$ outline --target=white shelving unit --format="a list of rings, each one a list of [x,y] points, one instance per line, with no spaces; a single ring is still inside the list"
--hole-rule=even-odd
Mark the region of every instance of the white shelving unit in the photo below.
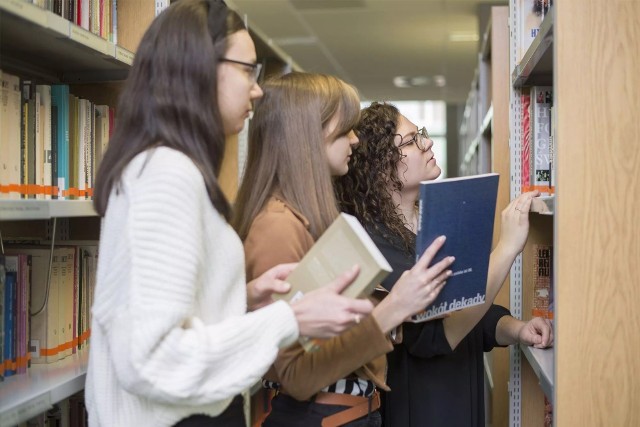
[[[117,82],[125,79],[135,56],[128,50],[99,37],[53,13],[21,0],[0,0],[0,46],[1,68],[6,71],[47,83],[64,83],[68,84]],[[84,388],[88,359],[88,350],[83,350],[52,364],[31,364],[26,373],[5,378],[0,384],[0,426],[13,426],[49,409],[56,403],[68,397]],[[23,199],[18,200],[0,199],[0,221],[11,221],[7,232],[18,226],[28,230],[49,219],[62,219],[65,223],[69,218],[92,217],[97,216],[91,200],[57,200]]]
[[[22,71],[49,81],[71,83],[105,81],[119,81],[125,79],[133,59],[133,53],[102,38],[78,26],[51,12],[20,0],[0,0],[0,45],[2,49],[2,68]]]
[[[6,426],[15,425],[51,408],[53,403],[59,402],[84,388],[88,359],[88,351],[81,351],[60,361],[51,364],[31,365],[26,374],[9,377],[0,385],[0,426]]]
[[[93,207],[93,202],[90,200],[0,200],[0,221],[17,220],[34,220],[41,219],[62,218],[96,216],[97,214]]]
[[[554,357],[554,348],[541,349],[525,346],[521,346],[522,352],[533,369],[539,380],[542,390],[549,400],[553,400]]]

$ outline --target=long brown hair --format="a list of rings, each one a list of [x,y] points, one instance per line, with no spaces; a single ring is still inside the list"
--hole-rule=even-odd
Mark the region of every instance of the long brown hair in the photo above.
[[[249,130],[249,152],[243,180],[237,196],[233,223],[242,240],[246,237],[252,223],[271,195],[277,194],[307,218],[310,224],[310,233],[316,240],[339,214],[335,199],[325,146],[327,140],[332,140],[351,131],[357,122],[359,115],[359,98],[356,89],[334,76],[295,72],[267,81],[263,86],[264,96],[258,101]],[[334,116],[338,118],[337,127],[328,135],[327,126]]]
[[[151,147],[166,146],[184,153],[196,164],[203,176],[211,203],[227,219],[230,214],[230,206],[219,186],[217,179],[223,158],[225,143],[222,120],[217,103],[217,64],[227,49],[227,36],[245,29],[242,19],[221,0],[182,0],[173,4],[157,17],[143,36],[118,103],[116,126],[97,174],[94,205],[99,215],[104,216],[111,191],[123,191],[120,184],[123,171],[135,156]]]
[[[398,175],[398,163],[402,161],[403,156],[400,149],[395,145],[394,141],[400,115],[399,111],[393,104],[373,102],[370,106],[362,110],[360,120],[354,129],[360,143],[353,148],[348,174],[335,179],[336,196],[343,211],[355,216],[370,230],[374,230],[385,238],[400,243],[409,254],[414,250],[414,235],[406,226],[392,198],[393,192],[400,192],[404,186]]]

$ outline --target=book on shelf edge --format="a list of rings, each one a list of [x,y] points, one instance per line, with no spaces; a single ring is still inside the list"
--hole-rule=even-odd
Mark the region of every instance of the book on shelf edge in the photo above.
[[[434,302],[426,308],[424,312],[412,316],[412,322],[422,322],[467,307],[485,303],[489,259],[491,251],[495,210],[499,177],[495,172],[486,174],[444,179],[436,181],[424,181],[420,184],[419,213],[416,247],[416,258],[420,257],[426,249],[438,236],[445,235],[447,239],[431,263],[435,264],[446,256],[455,256],[455,261],[451,266],[452,274]]]
[[[309,251],[286,279],[291,286],[291,290],[285,294],[274,295],[275,299],[293,300],[300,297],[304,294],[328,284],[356,264],[360,266],[360,272],[357,278],[341,294],[353,298],[361,298],[370,295],[374,289],[392,270],[389,264],[358,220],[353,216],[342,212],[320,237]]]

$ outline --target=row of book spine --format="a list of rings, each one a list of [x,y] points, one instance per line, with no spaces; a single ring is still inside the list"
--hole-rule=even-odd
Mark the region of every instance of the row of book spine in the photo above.
[[[75,353],[87,346],[90,334],[90,309],[92,301],[97,263],[97,243],[83,245],[59,246],[52,251],[48,247],[32,245],[6,246],[4,256],[0,257],[0,269],[2,286],[0,290],[0,322],[2,337],[0,344],[2,359],[2,376],[7,377],[27,373],[30,364],[53,363]]]
[[[550,195],[555,193],[554,149],[553,88],[548,86],[533,86],[522,91],[521,102],[523,115],[522,122],[521,169],[521,188],[522,192],[537,190],[543,195]]]
[[[115,110],[108,105],[97,105],[90,101],[70,94],[68,85],[39,85],[0,70],[1,91],[0,120],[0,198],[18,199],[23,198],[48,199],[91,199],[95,174],[113,129]]]
[[[26,0],[28,2],[50,11],[83,28],[101,37],[114,43],[117,43],[117,0]]]

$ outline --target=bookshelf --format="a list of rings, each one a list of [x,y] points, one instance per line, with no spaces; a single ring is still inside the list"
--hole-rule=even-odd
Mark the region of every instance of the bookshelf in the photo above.
[[[71,93],[97,102],[115,106],[121,81],[125,79],[134,57],[133,52],[72,23],[52,12],[20,0],[0,0],[0,69],[11,74],[43,84],[69,84]],[[90,200],[2,199],[0,201],[0,237],[4,243],[9,240],[40,242],[52,239],[63,243],[73,240],[97,240],[99,233],[99,220]],[[0,425],[16,425],[51,408],[55,404],[84,388],[89,351],[83,349],[58,361],[47,364],[31,364],[26,373],[6,377],[0,384]],[[48,286],[45,282],[33,286]]]
[[[640,126],[635,118],[640,111],[640,77],[636,76],[640,60],[635,52],[640,44],[640,35],[635,29],[640,18],[640,3],[632,1],[602,2],[585,7],[583,2],[572,0],[556,1],[540,26],[539,32],[519,62],[515,60],[522,29],[518,24],[523,2],[510,0],[511,38],[510,42],[512,95],[510,104],[512,179],[512,197],[518,196],[520,187],[521,108],[517,98],[520,90],[535,85],[552,85],[554,94],[556,179],[555,196],[548,197],[532,209],[530,238],[523,254],[511,272],[512,313],[530,319],[533,293],[531,253],[535,244],[553,244],[555,347],[551,349],[514,348],[511,353],[511,375],[510,426],[544,426],[545,397],[553,403],[553,425],[599,426],[603,425],[632,426],[640,419],[640,380],[638,376],[640,343],[637,327],[640,321],[636,303],[640,300],[638,258],[639,215],[640,201],[633,195],[640,194],[640,174],[634,165],[640,164],[636,141]]]
[[[466,175],[493,172],[500,174],[494,226],[493,246],[498,243],[500,232],[500,213],[509,202],[509,87],[505,82],[509,81],[510,75],[508,50],[509,42],[509,30],[508,25],[509,11],[507,6],[495,6],[491,8],[489,21],[482,37],[480,51],[478,55],[478,66],[465,108],[464,119],[460,129],[460,154],[459,175]],[[485,376],[485,414],[487,425],[500,426],[507,425],[509,393],[508,385],[509,373],[509,349],[497,348],[484,356]],[[509,308],[509,283],[508,278],[494,302]]]
[[[32,365],[27,374],[8,377],[0,386],[0,426],[12,426],[31,418],[51,408],[52,404],[60,401],[83,389],[85,381],[88,362],[88,351],[82,351],[53,364]]]

